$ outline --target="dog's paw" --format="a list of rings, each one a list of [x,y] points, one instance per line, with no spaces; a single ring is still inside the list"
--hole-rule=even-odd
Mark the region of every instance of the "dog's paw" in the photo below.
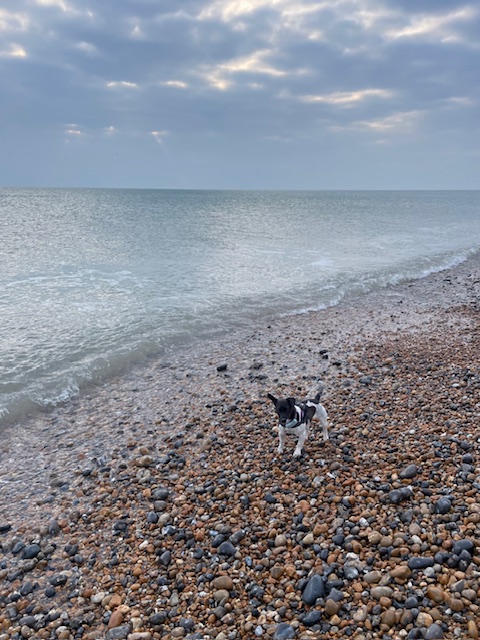
[[[297,458],[301,456],[302,455],[302,451],[300,450],[295,449],[295,450],[293,454],[293,458]]]
[[[283,447],[278,447],[277,452],[280,454],[282,454],[284,450],[283,451]]]

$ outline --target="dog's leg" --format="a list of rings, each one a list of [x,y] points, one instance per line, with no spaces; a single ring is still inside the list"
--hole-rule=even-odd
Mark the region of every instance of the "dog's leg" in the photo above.
[[[324,442],[328,441],[329,439],[328,426],[328,416],[326,411],[322,405],[320,405],[317,410],[317,415],[321,424],[323,432],[323,438]]]
[[[283,453],[284,449],[285,437],[285,428],[281,425],[279,425],[279,438],[278,453]]]
[[[299,435],[297,443],[294,452],[293,457],[297,457],[301,456],[303,446],[307,438],[308,434],[308,428],[306,424],[303,424],[300,430],[299,431]]]

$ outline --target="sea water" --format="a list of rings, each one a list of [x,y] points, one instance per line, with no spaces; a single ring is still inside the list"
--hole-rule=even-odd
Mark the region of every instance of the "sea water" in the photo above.
[[[216,191],[100,189],[1,189],[0,195],[0,421],[11,419],[24,411],[54,406],[69,399],[86,385],[122,371],[145,358],[279,315],[300,313],[338,304],[341,300],[454,266],[480,250],[480,191],[352,192]]]

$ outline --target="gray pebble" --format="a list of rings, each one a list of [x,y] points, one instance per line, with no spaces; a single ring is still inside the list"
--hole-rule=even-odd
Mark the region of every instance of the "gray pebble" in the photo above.
[[[273,640],[287,640],[295,638],[295,630],[290,624],[286,623],[280,623],[277,627],[275,631],[273,636]]]
[[[308,605],[312,605],[316,602],[317,598],[324,597],[325,595],[325,587],[324,578],[318,574],[313,574],[306,585],[302,595],[302,599],[304,603]]]

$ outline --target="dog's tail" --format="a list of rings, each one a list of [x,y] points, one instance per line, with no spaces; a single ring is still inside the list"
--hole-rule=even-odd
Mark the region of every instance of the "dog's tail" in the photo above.
[[[322,386],[317,393],[313,400],[314,403],[317,404],[319,403],[321,395],[322,395],[324,387]]]

